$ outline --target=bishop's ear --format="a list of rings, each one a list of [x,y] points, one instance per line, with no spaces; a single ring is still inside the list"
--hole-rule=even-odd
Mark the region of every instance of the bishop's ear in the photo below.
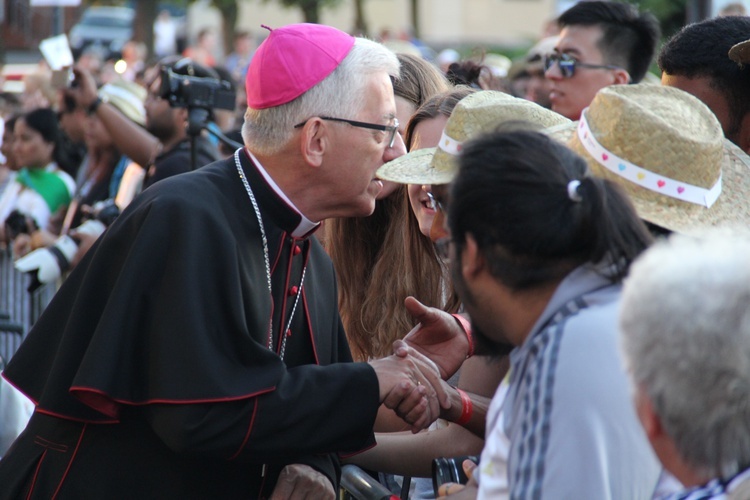
[[[329,129],[324,121],[316,117],[312,117],[301,127],[300,134],[300,149],[302,156],[309,165],[315,167],[321,166],[323,162],[323,158],[330,143]]]

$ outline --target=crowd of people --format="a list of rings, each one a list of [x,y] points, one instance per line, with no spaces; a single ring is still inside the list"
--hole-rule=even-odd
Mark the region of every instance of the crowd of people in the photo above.
[[[517,61],[463,58],[455,52],[407,51],[384,35],[381,43],[324,25],[298,24],[271,29],[257,49],[249,32],[238,31],[233,54],[218,63],[209,29],[183,54],[161,39],[158,60],[117,76],[82,56],[72,69],[73,85],[50,91],[42,79],[19,100],[6,96],[0,175],[0,313],[23,328],[23,344],[0,352],[0,498],[337,498],[343,464],[355,464],[401,498],[750,499],[750,231],[750,17],[730,14],[686,26],[661,46],[656,18],[631,4],[594,0],[577,3],[556,19],[556,27]],[[469,481],[439,484],[432,479],[434,458],[457,458]],[[183,89],[179,82],[235,95],[233,111]],[[648,72],[655,60],[662,80]]]

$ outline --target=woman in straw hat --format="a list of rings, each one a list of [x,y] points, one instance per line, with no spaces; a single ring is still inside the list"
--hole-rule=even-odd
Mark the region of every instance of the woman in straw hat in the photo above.
[[[750,191],[750,157],[725,138],[717,118],[704,103],[693,96],[676,88],[639,84],[623,86],[610,86],[599,91],[588,108],[584,110],[578,123],[550,132],[584,157],[593,175],[610,180],[622,186],[633,202],[639,214],[656,232],[692,233],[701,227],[734,223],[747,224],[750,220],[750,206],[747,202]]]

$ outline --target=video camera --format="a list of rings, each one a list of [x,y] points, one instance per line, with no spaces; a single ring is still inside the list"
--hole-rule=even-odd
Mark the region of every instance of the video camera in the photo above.
[[[174,72],[171,68],[163,67],[161,71],[161,85],[159,95],[168,101],[172,107],[201,108],[209,110],[215,108],[230,110],[235,110],[235,93],[230,83],[216,78],[181,75]]]

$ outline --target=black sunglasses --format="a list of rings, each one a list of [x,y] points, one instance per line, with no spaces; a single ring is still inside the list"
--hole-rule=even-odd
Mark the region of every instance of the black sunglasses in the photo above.
[[[622,69],[621,67],[612,65],[604,65],[583,63],[579,61],[567,54],[553,53],[548,55],[544,56],[544,69],[546,73],[554,64],[558,64],[561,73],[564,78],[572,78],[574,75],[577,67],[595,69]]]
[[[395,142],[396,134],[398,130],[399,123],[397,119],[393,118],[394,124],[392,125],[384,125],[362,122],[339,118],[323,116],[318,117],[323,120],[341,122],[349,124],[355,127],[363,128],[387,132],[390,134],[388,141],[388,147],[392,148]],[[299,128],[305,125],[309,119],[297,124],[293,128]]]

